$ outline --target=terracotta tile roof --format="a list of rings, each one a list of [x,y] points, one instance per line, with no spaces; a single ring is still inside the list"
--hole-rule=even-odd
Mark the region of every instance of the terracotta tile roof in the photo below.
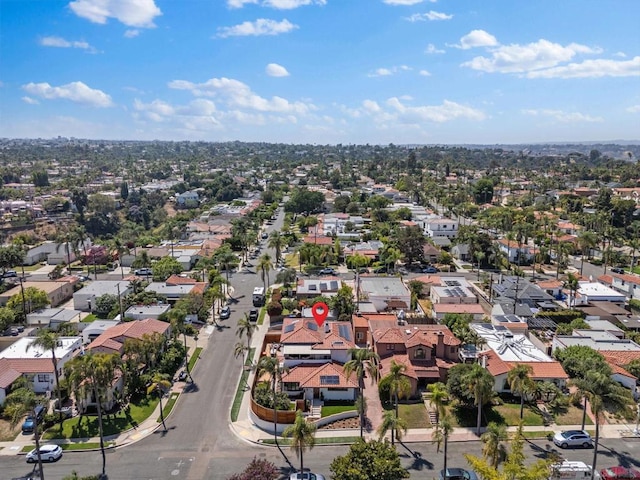
[[[480,354],[486,358],[486,368],[494,377],[500,375],[507,373],[511,368],[509,364],[501,359],[499,357],[496,353],[490,350],[490,351]]]
[[[597,279],[599,282],[604,284],[608,286],[611,286],[613,282],[613,276],[609,274],[605,274],[598,277]]]
[[[165,334],[170,328],[170,323],[161,321],[149,318],[149,319],[140,320],[122,323],[108,329],[90,343],[87,349],[90,350],[93,348],[101,347],[115,350],[119,352],[123,346],[125,338],[135,338],[140,339],[146,334],[160,333]],[[116,343],[121,346],[117,348]],[[118,339],[122,338],[122,342]]]
[[[53,373],[54,371],[53,362],[51,358],[27,358],[25,359],[7,359],[11,368],[22,374],[29,373],[35,374],[38,373]]]
[[[354,314],[352,317],[352,323],[355,328],[368,328],[369,324],[368,319],[363,316],[359,316]]]
[[[306,243],[322,245],[333,245],[334,241],[333,237],[329,237],[321,235],[316,236],[312,235],[309,235],[303,238],[303,242]]]
[[[608,363],[612,369],[613,374],[619,374],[633,379],[637,379],[637,377],[632,374],[622,367],[613,363],[609,362]]]
[[[604,356],[607,361],[611,363],[619,366],[623,366],[628,364],[632,361],[640,358],[640,351],[612,351],[602,350],[598,352]]]
[[[380,377],[382,378],[387,375],[390,371],[392,361],[398,364],[402,364],[407,367],[404,373],[404,375],[411,378],[418,379],[418,376],[414,368],[409,359],[408,355],[404,354],[393,354],[392,356],[385,357],[380,360],[380,364],[381,368]]]
[[[285,344],[317,344],[323,342],[324,336],[324,332],[317,328],[317,325],[314,319],[302,318],[285,318],[283,323],[280,343]],[[289,325],[293,325],[293,330],[286,332]]]
[[[323,342],[313,347],[315,349],[342,350],[346,350],[357,347],[352,340],[352,328],[350,323],[346,322],[331,322],[329,325],[330,331],[324,334]],[[340,326],[347,326],[349,338],[345,338],[340,335]]]
[[[358,388],[357,380],[353,374],[349,379],[344,375],[342,365],[331,363],[326,363],[322,365],[299,365],[291,369],[288,374],[283,375],[282,381],[285,382],[299,383],[301,388]],[[338,383],[333,383],[329,384],[322,381],[325,376],[337,377]]]
[[[416,328],[412,328],[411,333],[407,334],[407,338],[405,342],[406,347],[408,348],[419,345],[430,346],[435,346],[438,342],[438,333],[442,331],[444,345],[451,346],[457,346],[461,344],[461,341],[454,336],[446,327],[439,325],[421,325]]]
[[[388,344],[392,344],[405,343],[405,336],[399,329],[395,328],[386,328],[388,329],[375,330],[372,334],[373,338],[376,343]]]
[[[550,362],[509,362],[512,368],[518,365],[531,365],[533,372],[531,376],[534,379],[567,379],[569,378],[567,374],[560,363],[556,361]]]
[[[423,283],[427,285],[438,286],[442,286],[441,277],[438,275],[424,275],[414,278],[413,280],[422,282]]]
[[[612,277],[621,279],[625,282],[635,284],[640,284],[640,276],[628,274],[612,274]]]
[[[177,275],[173,274],[165,281],[166,285],[194,285],[198,282],[194,279],[189,277],[184,277]]]
[[[563,283],[561,281],[557,280],[547,280],[543,281],[536,282],[536,283],[540,288],[545,289],[550,289],[561,288],[563,287]]]
[[[0,361],[0,388],[4,389],[8,388],[11,384],[21,376],[21,373],[12,367],[11,363],[8,359],[2,358]]]

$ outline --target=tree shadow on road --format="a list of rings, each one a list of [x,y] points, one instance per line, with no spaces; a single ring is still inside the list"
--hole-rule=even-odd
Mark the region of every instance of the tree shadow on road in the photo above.
[[[183,391],[183,393],[188,393],[197,392],[200,390],[199,389],[198,385],[194,382],[189,382],[184,386]]]
[[[627,451],[621,452],[614,449],[601,444],[599,444],[598,453],[600,455],[611,457],[616,459],[616,464],[622,466],[629,468],[632,467],[640,468],[640,459],[635,459],[633,455]]]
[[[407,458],[408,457],[414,458],[411,464],[408,468],[411,470],[421,471],[426,469],[429,470],[434,470],[434,464],[424,458],[422,453],[416,450],[412,450],[403,442],[399,441],[398,443],[405,449],[406,449],[408,453],[400,453],[399,456]]]
[[[557,449],[555,445],[547,443],[543,446],[538,445],[534,443],[529,439],[524,439],[529,445],[530,449],[535,457],[545,460],[560,461],[563,457],[562,452]]]

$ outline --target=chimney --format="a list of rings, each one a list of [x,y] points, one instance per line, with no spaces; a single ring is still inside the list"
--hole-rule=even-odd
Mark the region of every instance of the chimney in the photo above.
[[[437,334],[436,355],[437,358],[444,359],[445,357],[444,333],[442,331],[438,331]]]

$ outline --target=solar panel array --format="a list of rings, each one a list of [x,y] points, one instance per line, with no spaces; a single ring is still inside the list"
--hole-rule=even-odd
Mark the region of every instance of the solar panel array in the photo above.
[[[318,331],[318,327],[317,323],[313,322],[307,322],[306,324],[307,328],[314,331]]]
[[[457,287],[461,286],[461,283],[457,280],[446,280],[445,282],[446,286],[450,286]]]
[[[445,288],[444,291],[448,297],[463,297],[467,296],[465,292],[462,288],[463,287],[454,287],[452,288]]]
[[[350,325],[339,325],[338,327],[339,335],[343,338],[350,341],[351,339],[351,330]]]
[[[321,375],[320,378],[320,383],[323,385],[339,385],[339,376],[335,375]]]
[[[291,323],[293,324],[286,325],[284,328],[284,332],[282,333],[289,333],[293,331],[295,327],[295,324]]]

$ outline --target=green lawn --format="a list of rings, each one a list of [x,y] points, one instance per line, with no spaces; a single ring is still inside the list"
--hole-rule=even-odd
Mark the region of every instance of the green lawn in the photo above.
[[[171,394],[171,395],[167,402],[163,405],[163,413],[165,420],[167,417],[171,412],[179,396],[179,393],[175,392]],[[157,420],[157,422],[161,422],[161,420],[160,415]]]
[[[106,436],[116,434],[132,428],[138,425],[150,416],[153,411],[156,407],[158,402],[157,398],[147,397],[136,404],[130,403],[128,410],[124,409],[115,414],[109,415],[103,415],[103,434]],[[64,421],[62,431],[60,431],[57,424],[47,430],[43,435],[43,439],[55,439],[84,438],[97,437],[99,433],[97,416],[93,415],[89,416],[78,416]]]
[[[61,449],[64,451],[87,450],[100,449],[100,442],[88,442],[86,443],[72,443],[60,444]],[[36,447],[33,445],[27,445],[22,448],[21,452],[28,453]],[[114,442],[104,442],[104,447],[108,448],[114,445]]]
[[[405,420],[410,428],[427,428],[432,426],[429,420],[428,413],[424,403],[411,404],[399,404],[399,417]],[[388,410],[393,410],[393,406],[388,404],[384,404],[383,407]]]
[[[232,406],[231,413],[231,419],[233,422],[237,421],[238,415],[242,401],[243,396],[245,391],[245,388],[249,374],[249,370],[245,369],[242,373],[241,377],[234,399]],[[245,366],[250,366],[256,349],[252,347],[245,362]]]
[[[319,438],[315,438],[315,445],[345,444],[351,444],[356,442],[361,438],[358,436],[350,436],[348,437]],[[278,444],[286,446],[290,446],[292,440],[288,438],[278,438]],[[275,440],[271,438],[272,439],[265,439],[260,443],[271,445],[275,445]]]
[[[502,417],[507,425],[512,426],[517,426],[520,421],[520,404],[506,404],[495,406],[494,405],[493,410]],[[544,424],[543,418],[537,410],[533,409],[526,405],[525,405],[523,418],[525,426],[543,426]]]
[[[257,325],[262,325],[264,321],[266,314],[266,307],[262,307],[260,310],[259,317],[257,323]]]
[[[196,363],[199,358],[200,354],[203,349],[202,347],[197,347],[192,355],[189,360],[189,371],[190,373],[193,369]]]
[[[579,408],[572,405],[568,407],[566,412],[559,415],[555,415],[555,423],[559,425],[582,425],[583,410]],[[587,414],[585,425],[593,425],[593,423]]]
[[[97,318],[98,317],[94,314],[90,314],[88,315],[82,319],[82,323],[90,323],[96,320]]]
[[[483,409],[481,426],[485,426],[490,422],[494,422],[500,425],[513,426],[517,426],[520,420],[519,416],[520,404],[504,404],[490,407],[486,406]],[[474,406],[470,407],[466,405],[459,404],[455,404],[448,408],[452,416],[454,427],[475,427],[477,420],[477,408]],[[544,424],[542,416],[537,411],[530,408],[525,405],[524,416],[524,426],[543,426]]]
[[[355,405],[326,405],[322,407],[321,417],[325,417],[347,411],[355,411],[356,409]]]

